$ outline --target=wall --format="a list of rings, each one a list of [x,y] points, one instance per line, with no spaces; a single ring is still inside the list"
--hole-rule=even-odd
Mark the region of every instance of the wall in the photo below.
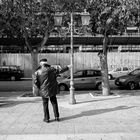
[[[109,69],[112,69],[117,67],[126,66],[132,69],[139,67],[140,67],[140,52],[126,52],[122,53],[115,52],[112,52],[108,53],[108,65]],[[22,69],[24,69],[25,77],[31,77],[31,58],[30,54],[2,54],[1,52],[0,57],[0,65],[4,64],[3,63],[3,61],[5,61],[7,65],[17,65],[21,66]],[[85,68],[100,68],[99,59],[99,58],[97,55],[97,53],[84,53],[80,52],[82,53],[74,53],[74,64],[75,70]],[[43,58],[47,58],[49,64],[58,64],[62,66],[64,66],[70,64],[70,54],[66,53],[50,53],[46,54],[39,54],[39,59]]]

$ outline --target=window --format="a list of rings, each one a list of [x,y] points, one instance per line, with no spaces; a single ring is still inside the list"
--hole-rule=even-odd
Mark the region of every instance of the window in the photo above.
[[[140,69],[138,69],[133,71],[129,74],[133,75],[140,74]]]
[[[101,71],[93,70],[88,70],[87,73],[87,77],[100,76],[101,76]]]
[[[101,76],[101,71],[95,71],[95,76]]]
[[[3,68],[2,66],[2,71],[9,71],[9,67],[4,66]]]
[[[121,68],[117,68],[116,71],[121,71]]]
[[[15,67],[10,67],[11,70],[16,71],[18,69]]]
[[[95,75],[95,71],[89,70],[87,72],[87,77],[94,76]]]
[[[74,78],[78,78],[83,77],[83,71],[79,71],[74,74]]]
[[[127,67],[123,67],[123,71],[128,71],[128,68]]]

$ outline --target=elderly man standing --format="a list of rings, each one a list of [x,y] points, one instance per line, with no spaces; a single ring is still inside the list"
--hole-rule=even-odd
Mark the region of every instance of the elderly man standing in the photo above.
[[[59,121],[59,113],[57,100],[56,95],[57,94],[59,90],[58,91],[57,75],[60,73],[62,73],[68,70],[69,70],[70,65],[69,65],[62,69],[61,70],[57,69],[56,69],[52,67],[47,63],[47,59],[41,59],[40,61],[40,65],[36,72],[35,71],[35,76],[34,83],[40,91],[42,98],[43,102],[44,114],[44,120],[42,121],[49,123],[50,121],[49,108],[48,103],[50,99],[53,109],[56,122],[57,121]]]

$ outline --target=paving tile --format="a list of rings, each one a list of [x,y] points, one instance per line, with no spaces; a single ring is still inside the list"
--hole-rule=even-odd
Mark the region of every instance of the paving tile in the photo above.
[[[114,133],[117,132],[115,133],[119,132],[118,133],[122,132],[125,133],[129,133],[130,131],[128,127],[124,125],[113,125],[107,124],[109,125],[95,125],[93,129],[93,133]]]
[[[40,135],[32,134],[33,135],[29,134],[27,135],[9,135],[7,138],[7,140],[54,140],[58,139],[62,140],[66,140],[67,136],[66,138],[66,135],[58,135],[54,134],[50,135],[52,134],[46,135],[42,135],[44,134]]]
[[[43,134],[58,134],[58,125],[54,125],[46,123],[45,124],[47,125],[43,125],[40,130],[40,133]]]
[[[64,97],[59,100],[60,106],[59,105],[60,115],[60,122],[55,122],[54,117],[53,110],[51,104],[49,105],[50,111],[51,122],[47,123],[43,122],[43,110],[42,101],[36,102],[20,102],[12,107],[0,108],[0,139],[5,135],[9,135],[7,140],[11,140],[16,138],[29,140],[30,135],[35,140],[40,137],[44,140],[44,137],[48,139],[48,136],[53,136],[48,140],[54,140],[54,136],[61,138],[63,140],[79,140],[87,140],[85,139],[92,140],[102,140],[106,140],[110,139],[117,140],[132,140],[135,138],[138,140],[137,136],[140,131],[140,104],[139,99],[140,101],[140,96],[127,97],[119,98],[112,99],[112,98],[105,97],[106,99],[101,98],[97,98],[90,101],[89,99],[89,95],[79,95],[75,97],[77,97],[78,105],[69,106],[67,98]],[[67,106],[64,105],[67,101]],[[25,138],[21,136],[24,134]],[[134,132],[137,135],[133,135]],[[129,134],[133,134],[130,136],[129,138]]]
[[[140,133],[140,123],[136,123],[138,124],[128,125],[126,126],[129,128],[130,132],[136,133]]]
[[[5,135],[0,135],[0,140],[6,140],[7,138],[7,136]]]
[[[69,125],[65,124],[59,124],[58,130],[58,134],[74,134],[75,132],[75,126],[71,124],[72,125],[67,124]]]
[[[20,133],[25,134],[40,134],[40,128],[32,128],[28,129],[26,128]]]
[[[88,133],[92,133],[92,128],[89,126],[84,126],[80,125],[82,126],[79,125],[77,126],[75,126],[75,134],[79,134]]]
[[[4,134],[10,135],[11,134],[21,134],[22,133],[24,128],[14,128],[10,129],[7,129]]]

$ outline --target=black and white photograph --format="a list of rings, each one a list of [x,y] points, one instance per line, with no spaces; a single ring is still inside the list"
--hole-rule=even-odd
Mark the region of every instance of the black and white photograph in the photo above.
[[[140,0],[0,0],[0,140],[140,140]]]

